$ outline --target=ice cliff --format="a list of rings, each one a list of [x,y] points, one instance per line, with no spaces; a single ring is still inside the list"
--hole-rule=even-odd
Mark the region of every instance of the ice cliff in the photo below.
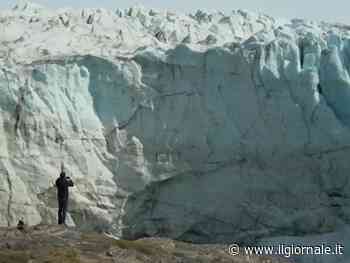
[[[57,209],[53,184],[62,164],[77,184],[71,195],[70,210],[71,223],[84,228],[96,228],[126,237],[165,236],[198,242],[230,242],[234,240],[251,244],[263,238],[330,234],[350,223],[349,155],[350,151],[350,26],[301,20],[283,20],[239,10],[226,13],[208,13],[200,11],[193,15],[183,15],[137,7],[126,10],[109,11],[102,9],[64,9],[52,10],[27,2],[21,2],[12,9],[0,11],[0,110],[0,171],[0,225],[14,225],[21,216],[31,224],[55,222]]]

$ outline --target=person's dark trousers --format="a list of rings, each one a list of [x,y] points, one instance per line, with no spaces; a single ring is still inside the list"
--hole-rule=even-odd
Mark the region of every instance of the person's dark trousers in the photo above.
[[[65,224],[66,215],[68,203],[68,200],[63,199],[59,199],[58,202],[59,206],[58,213],[58,224]]]

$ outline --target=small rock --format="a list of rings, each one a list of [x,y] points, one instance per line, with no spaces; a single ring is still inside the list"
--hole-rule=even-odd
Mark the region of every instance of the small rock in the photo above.
[[[19,220],[17,225],[17,229],[21,231],[24,231],[25,229],[25,225],[23,220]]]

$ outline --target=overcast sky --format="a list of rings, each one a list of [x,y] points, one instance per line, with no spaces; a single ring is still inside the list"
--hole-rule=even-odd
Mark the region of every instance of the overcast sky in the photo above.
[[[182,12],[187,12],[199,9],[209,10],[219,10],[227,12],[234,9],[245,9],[253,11],[265,13],[276,17],[295,18],[295,17],[316,20],[325,20],[331,22],[341,22],[350,24],[350,0],[335,0],[331,1],[319,0],[35,0],[34,2],[51,7],[64,7],[68,6],[75,7],[101,7],[114,9],[118,7],[123,8],[129,7],[133,5],[140,4],[149,8],[158,8],[174,10]],[[16,0],[0,0],[0,8],[8,8],[13,6]]]

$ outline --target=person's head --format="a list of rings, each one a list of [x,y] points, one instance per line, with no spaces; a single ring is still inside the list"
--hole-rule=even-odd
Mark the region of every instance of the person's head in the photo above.
[[[61,179],[62,178],[65,178],[66,176],[66,175],[64,171],[63,170],[60,174]]]

